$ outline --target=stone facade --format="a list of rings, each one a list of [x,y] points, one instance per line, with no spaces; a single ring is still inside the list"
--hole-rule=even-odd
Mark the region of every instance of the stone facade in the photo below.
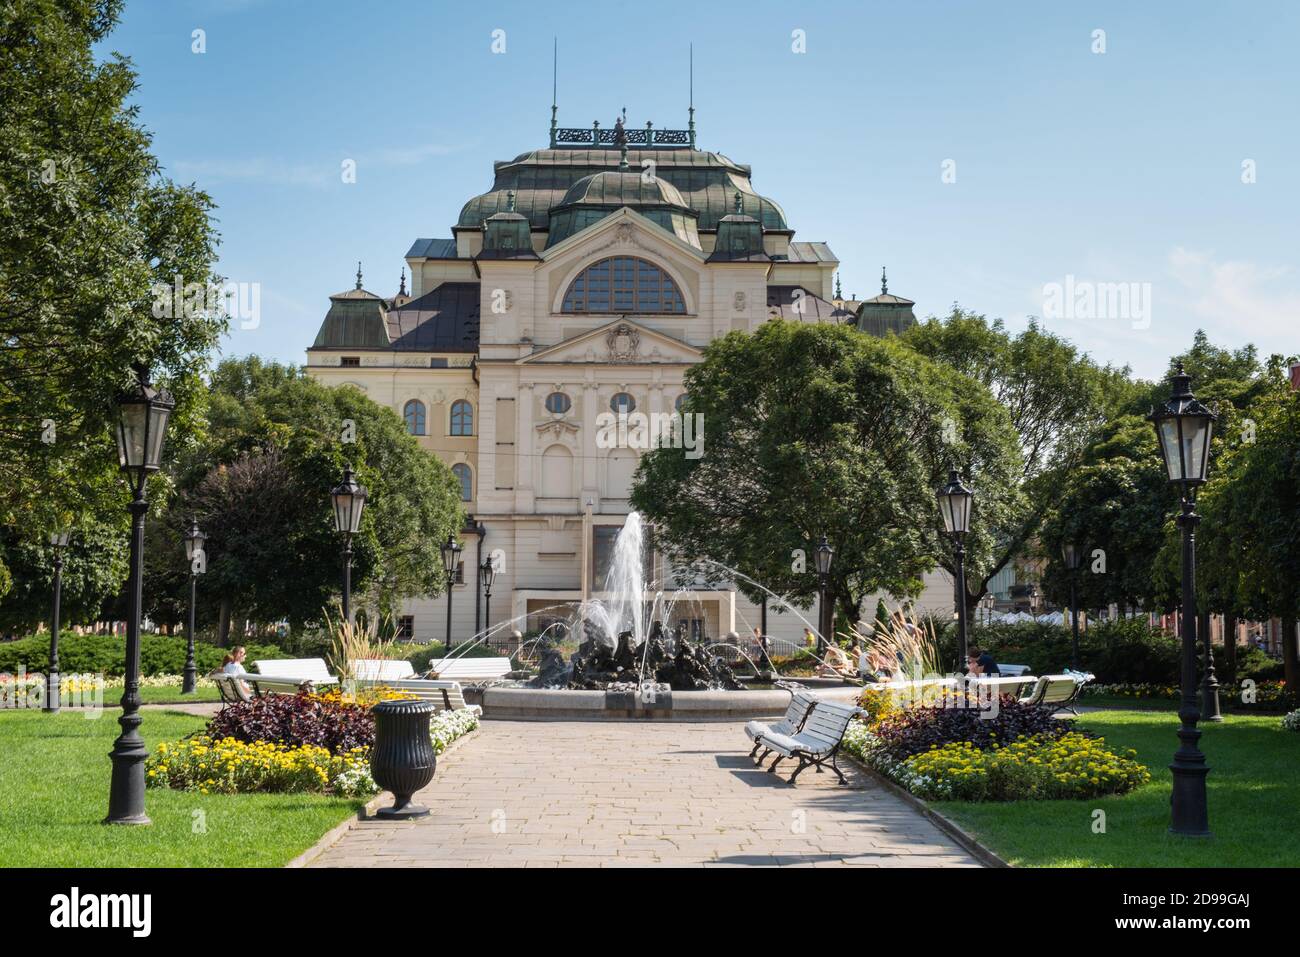
[[[639,413],[672,413],[683,392],[683,374],[710,341],[735,330],[752,331],[776,311],[814,321],[852,321],[854,315],[830,302],[837,260],[822,243],[794,243],[791,229],[762,227],[740,211],[698,229],[668,229],[646,205],[582,211],[592,223],[549,245],[534,194],[524,197],[531,227],[532,248],[516,249],[509,238],[493,243],[492,228],[517,230],[523,221],[510,189],[502,211],[474,227],[463,213],[452,240],[417,240],[406,259],[413,283],[410,293],[379,301],[387,318],[389,347],[361,346],[346,327],[325,325],[308,355],[308,372],[327,385],[352,384],[407,418],[421,445],[469,478],[465,508],[486,528],[482,554],[499,552],[503,563],[491,599],[491,624],[527,631],[565,613],[565,604],[600,595],[603,551],[629,511],[629,488],[639,452],[631,448],[604,448],[598,438],[597,416],[629,401]],[[565,299],[588,268],[610,258],[647,264],[680,295],[680,310],[639,312],[609,301],[605,311],[572,310]],[[676,605],[691,629],[712,637],[751,630],[759,621],[758,609],[732,590],[692,592]],[[748,170],[715,153],[665,149],[655,167],[666,178],[677,168],[720,167],[735,192],[735,210],[754,207],[779,228],[775,204],[749,191]],[[474,632],[477,540],[465,535],[466,581],[453,594],[453,635],[459,642]],[[445,597],[407,603],[416,640],[442,638],[446,625]],[[762,247],[723,255],[717,246],[720,229],[761,236]],[[574,176],[605,164],[612,171],[627,160],[614,150],[584,150]],[[795,639],[804,625],[794,614],[770,614],[769,634]],[[951,608],[952,587],[937,576],[922,605]],[[498,179],[536,154],[554,166],[565,151],[551,149],[498,165]],[[434,293],[477,287],[477,303],[470,304]],[[498,190],[471,201],[465,209],[492,208]],[[589,197],[599,191],[581,182],[563,195]],[[770,306],[772,287],[786,289],[781,307]],[[791,310],[789,287],[810,306]],[[695,193],[672,193],[679,225],[681,197]]]

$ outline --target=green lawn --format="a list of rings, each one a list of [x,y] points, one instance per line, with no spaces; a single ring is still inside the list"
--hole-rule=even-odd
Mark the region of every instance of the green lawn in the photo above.
[[[107,754],[120,730],[115,707],[93,720],[74,710],[51,716],[38,711],[0,711],[0,866],[281,866],[315,843],[322,834],[358,810],[362,802],[314,795],[205,795],[158,789],[147,790],[146,809],[154,824],[148,827],[104,826],[111,766]],[[206,720],[178,712],[146,710],[141,730],[151,751],[158,742],[175,740],[203,727]]]
[[[1176,716],[1168,712],[1140,711],[1089,712],[1078,720],[1080,726],[1105,737],[1113,748],[1133,748],[1152,774],[1152,782],[1130,794],[1083,801],[1054,801],[975,804],[937,801],[932,806],[1015,866],[1218,867],[1295,866],[1300,859],[1300,734],[1281,730],[1279,716],[1227,716],[1222,724],[1200,725],[1205,731],[1200,743],[1211,769],[1208,779],[1209,816],[1214,838],[1189,840],[1168,835],[1171,776],[1168,766],[1178,745]],[[1095,809],[1106,811],[1106,833],[1092,832]]]

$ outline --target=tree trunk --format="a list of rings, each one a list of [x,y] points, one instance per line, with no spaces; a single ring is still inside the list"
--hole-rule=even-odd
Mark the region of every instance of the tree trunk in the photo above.
[[[1297,646],[1296,630],[1297,622],[1294,616],[1281,618],[1282,634],[1282,649],[1285,678],[1287,689],[1293,693],[1300,687],[1300,650]]]
[[[1237,681],[1237,643],[1236,639],[1237,621],[1235,614],[1225,613],[1223,617],[1224,633],[1224,649],[1226,672],[1224,684],[1230,691],[1230,697],[1235,696]]]
[[[223,597],[220,604],[219,614],[218,635],[218,646],[224,648],[229,647],[229,635],[231,620],[231,602],[229,598]]]

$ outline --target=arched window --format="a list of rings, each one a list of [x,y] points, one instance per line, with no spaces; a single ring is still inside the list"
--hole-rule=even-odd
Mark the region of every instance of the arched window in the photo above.
[[[683,406],[687,400],[687,393],[683,392],[677,396],[674,403],[674,407],[677,412],[682,412]]]
[[[567,412],[571,407],[571,401],[569,396],[562,392],[552,392],[546,397],[545,404],[546,411],[556,414],[562,414]]]
[[[470,467],[463,463],[457,463],[452,466],[452,471],[459,481],[461,486],[461,497],[463,501],[472,501],[472,473]]]
[[[574,279],[563,299],[562,311],[566,313],[661,313],[684,314],[686,310],[684,297],[669,275],[651,263],[635,257],[619,256],[604,259],[592,264]]]
[[[611,397],[610,404],[611,411],[617,414],[630,414],[635,410],[636,406],[635,399],[629,394],[625,392],[620,392]]]
[[[404,407],[404,417],[408,433],[421,436],[426,434],[426,408],[423,402],[414,399],[407,402]]]
[[[473,436],[473,408],[467,400],[457,400],[451,405],[450,422],[450,436]]]

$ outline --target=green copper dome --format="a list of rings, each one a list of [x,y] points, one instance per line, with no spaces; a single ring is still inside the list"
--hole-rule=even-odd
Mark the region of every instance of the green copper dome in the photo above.
[[[668,181],[659,177],[648,177],[630,170],[602,171],[582,178],[568,189],[562,199],[550,212],[547,246],[554,246],[623,207],[631,207],[683,241],[700,249],[700,244],[696,222],[698,214],[687,205],[680,192]]]

